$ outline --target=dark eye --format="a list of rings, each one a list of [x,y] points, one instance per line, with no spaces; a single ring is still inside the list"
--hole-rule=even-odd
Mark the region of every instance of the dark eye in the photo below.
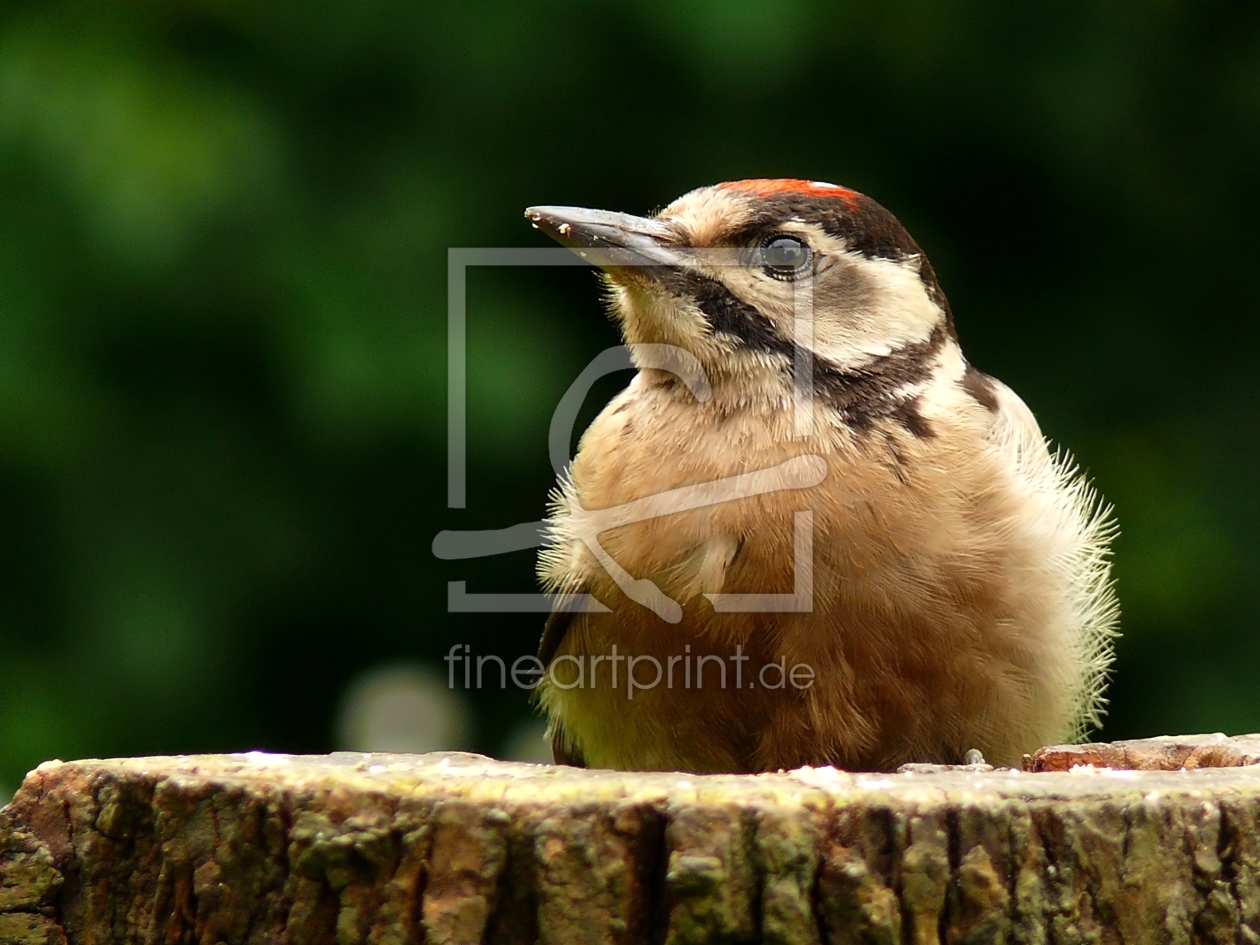
[[[812,260],[812,251],[806,243],[794,236],[779,234],[763,240],[761,251],[763,266],[768,275],[778,279],[793,279],[807,268]]]

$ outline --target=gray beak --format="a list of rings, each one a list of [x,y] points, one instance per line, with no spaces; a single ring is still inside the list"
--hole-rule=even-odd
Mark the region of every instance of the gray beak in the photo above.
[[[684,261],[684,252],[674,244],[674,235],[668,226],[655,220],[621,213],[572,207],[541,206],[528,208],[524,215],[535,227],[599,267],[681,265]]]

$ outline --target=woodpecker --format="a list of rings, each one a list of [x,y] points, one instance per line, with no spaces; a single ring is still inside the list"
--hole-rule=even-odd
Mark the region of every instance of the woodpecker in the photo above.
[[[552,495],[539,579],[559,602],[544,630],[538,657],[547,670],[536,696],[547,714],[557,762],[603,768],[738,774],[827,764],[847,770],[888,771],[910,762],[959,764],[979,751],[991,764],[1014,765],[1040,745],[1069,740],[1099,723],[1119,610],[1109,572],[1112,514],[1067,455],[1050,449],[1030,411],[1012,389],[970,365],[959,345],[949,305],[925,254],[893,215],[869,197],[841,186],[792,178],[729,182],[693,190],[650,217],[567,207],[532,207],[525,214],[536,228],[600,266],[610,308],[639,370],[583,434],[574,460]]]

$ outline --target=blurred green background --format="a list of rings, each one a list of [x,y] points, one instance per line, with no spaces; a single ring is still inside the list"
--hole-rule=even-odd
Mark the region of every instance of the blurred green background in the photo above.
[[[860,3],[450,3],[138,2],[5,4],[0,19],[0,634],[0,782],[12,789],[26,769],[48,757],[248,749],[323,751],[345,741],[344,694],[372,666],[434,664],[456,642],[509,657],[534,650],[542,616],[446,614],[446,581],[467,580],[470,591],[532,591],[531,552],[472,562],[438,562],[429,548],[438,529],[500,527],[541,517],[551,479],[545,436],[553,404],[591,356],[616,341],[587,270],[475,270],[469,280],[469,507],[445,508],[446,247],[548,245],[521,218],[527,204],[564,203],[645,212],[700,184],[758,175],[834,180],[871,194],[900,216],[935,261],[971,360],[1023,394],[1052,438],[1070,447],[1117,508],[1123,531],[1114,559],[1125,616],[1105,737],[1259,729],[1260,541],[1256,220],[1260,210],[1260,4],[1240,2],[1056,3],[1041,10],[972,0]],[[501,753],[528,703],[517,690],[475,692],[449,741]]]

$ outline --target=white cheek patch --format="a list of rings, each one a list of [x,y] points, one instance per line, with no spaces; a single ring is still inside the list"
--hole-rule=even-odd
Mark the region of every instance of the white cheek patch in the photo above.
[[[898,349],[927,340],[944,318],[942,310],[929,296],[919,273],[919,256],[899,261],[846,254],[835,263],[850,269],[849,275],[864,288],[852,308],[831,305],[824,274],[817,285],[813,318],[816,352],[839,364],[852,364],[886,355]]]

